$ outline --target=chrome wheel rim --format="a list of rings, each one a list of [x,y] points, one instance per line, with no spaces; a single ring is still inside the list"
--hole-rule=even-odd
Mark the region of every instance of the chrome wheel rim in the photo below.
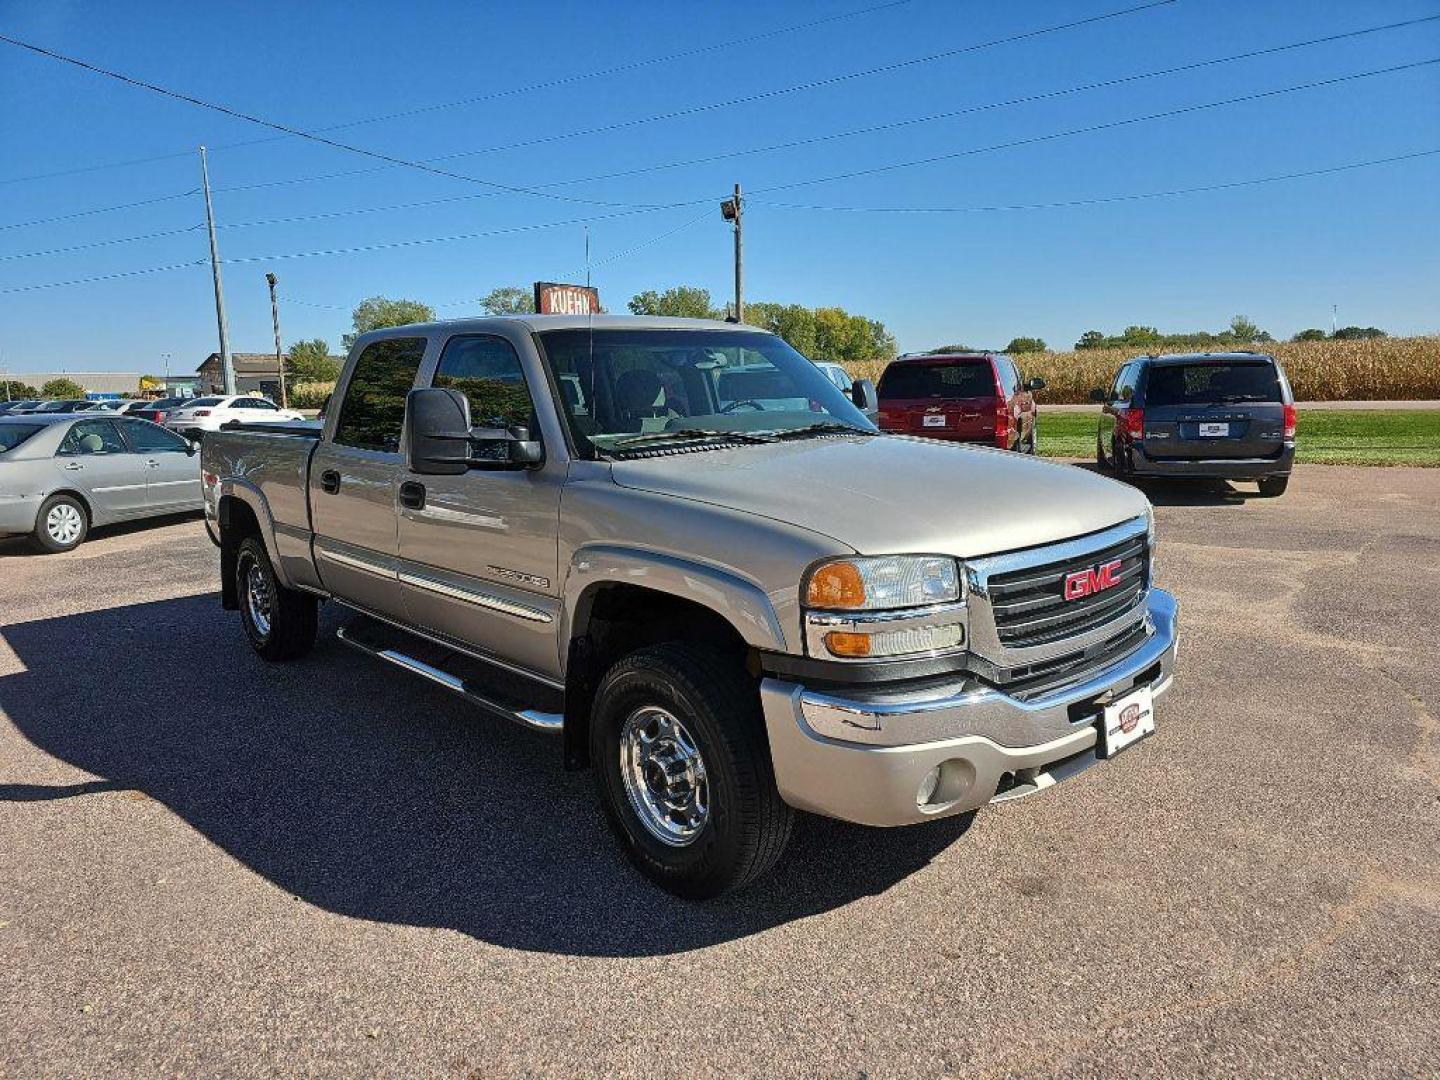
[[[693,842],[704,829],[711,813],[706,766],[693,738],[678,718],[660,706],[646,705],[634,711],[624,723],[619,741],[620,771],[630,805],[648,833],[668,846],[683,847]]]
[[[268,637],[271,627],[272,603],[272,594],[268,578],[257,563],[251,561],[246,576],[246,600],[248,613],[257,632],[263,637]]]
[[[57,544],[68,546],[78,541],[83,525],[83,518],[79,510],[71,503],[59,503],[48,511],[45,525],[48,536]]]

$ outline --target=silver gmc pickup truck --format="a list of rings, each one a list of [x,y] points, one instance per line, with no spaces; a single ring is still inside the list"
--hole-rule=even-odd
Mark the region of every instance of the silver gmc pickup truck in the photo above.
[[[1153,521],[1147,500],[1132,488],[1078,469],[1009,453],[879,433],[870,419],[875,390],[863,380],[847,395],[778,336],[729,323],[605,316],[520,316],[417,325],[368,333],[355,342],[323,424],[262,426],[209,434],[201,447],[207,526],[220,550],[224,606],[238,610],[251,645],[268,661],[295,660],[315,643],[318,602],[332,600],[355,613],[338,633],[351,646],[448,688],[488,711],[559,738],[567,768],[592,767],[604,810],[639,869],[684,897],[707,898],[754,880],[781,857],[797,809],[880,827],[913,824],[1036,793],[1153,733],[1153,702],[1170,687],[1176,647],[1176,601],[1152,584]]]

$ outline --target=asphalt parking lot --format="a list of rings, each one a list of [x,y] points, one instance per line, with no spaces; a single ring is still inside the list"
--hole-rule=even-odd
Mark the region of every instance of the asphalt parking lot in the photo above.
[[[1181,599],[1182,637],[1176,690],[1161,705],[1157,738],[1036,798],[916,829],[883,832],[805,818],[782,870],[753,889],[701,907],[658,893],[631,870],[604,829],[586,775],[564,773],[555,743],[476,714],[439,689],[371,663],[328,636],[305,662],[273,668],[250,653],[236,617],[218,608],[215,553],[196,518],[102,531],[71,555],[33,557],[16,541],[0,548],[0,1075],[321,1073],[455,1076],[637,1074],[653,1076],[1436,1075],[1440,1033],[1440,470],[1299,466],[1287,496],[1269,501],[1215,489],[1151,488],[1160,523],[1159,578]]]

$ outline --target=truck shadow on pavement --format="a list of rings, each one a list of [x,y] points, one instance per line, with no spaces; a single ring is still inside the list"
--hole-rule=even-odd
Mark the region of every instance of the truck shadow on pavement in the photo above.
[[[480,713],[442,690],[361,657],[333,638],[344,613],[329,605],[322,613],[322,637],[311,657],[288,665],[269,665],[251,653],[234,614],[221,611],[217,596],[207,594],[7,626],[0,631],[25,668],[0,679],[0,707],[36,747],[104,779],[45,791],[23,783],[0,787],[0,799],[18,802],[134,788],[164,804],[220,848],[288,893],[331,912],[383,922],[452,928],[500,946],[563,954],[610,956],[666,955],[731,940],[881,893],[922,867],[967,831],[968,817],[899,830],[873,830],[803,815],[780,869],[747,890],[705,905],[682,902],[653,887],[630,867],[606,826],[593,794],[591,774],[564,772],[558,742]]]

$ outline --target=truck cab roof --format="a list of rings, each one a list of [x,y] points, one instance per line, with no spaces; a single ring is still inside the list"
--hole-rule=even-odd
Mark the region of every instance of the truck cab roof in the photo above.
[[[532,332],[581,329],[638,330],[674,330],[678,329],[727,331],[744,330],[767,334],[768,330],[744,324],[718,320],[628,315],[538,314],[486,316],[420,323],[371,331],[364,335],[367,339],[410,336],[441,331],[452,333],[470,331],[477,332],[518,325]]]

